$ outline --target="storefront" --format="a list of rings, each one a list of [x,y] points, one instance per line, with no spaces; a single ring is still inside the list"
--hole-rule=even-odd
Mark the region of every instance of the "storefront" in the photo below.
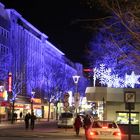
[[[87,87],[86,89],[86,93],[87,101],[94,102],[100,102],[100,107],[97,108],[97,112],[101,112],[97,115],[99,115],[99,118],[104,119],[113,120],[117,121],[117,122],[120,126],[125,127],[125,133],[128,126],[128,120],[129,122],[128,113],[128,109],[126,109],[126,104],[124,100],[124,93],[127,92],[135,92],[136,94],[136,100],[134,104],[134,109],[131,110],[131,122],[133,130],[135,129],[135,133],[139,133],[140,115],[139,116],[140,110],[140,89],[136,89],[128,88],[124,89],[120,88],[116,88],[98,87]]]
[[[30,112],[30,110],[31,106],[30,108],[31,104],[29,98],[27,98],[23,96],[17,96],[16,101],[15,99],[14,109],[14,113],[18,114],[17,115],[17,119],[23,119],[25,115],[29,112]],[[22,113],[22,116],[20,116],[20,113]],[[12,113],[12,109],[11,107],[11,111]]]
[[[50,119],[56,119],[56,108],[53,103],[50,103]],[[45,105],[44,106],[44,118],[47,118],[48,120],[49,113],[48,115],[49,111],[49,105],[47,104]]]
[[[20,115],[22,112],[22,118],[24,118],[24,117],[27,113],[31,113],[31,105],[30,98],[27,98],[23,96],[18,96],[16,99],[14,107],[14,111],[17,115],[17,119],[21,119]],[[33,101],[33,109],[34,113],[38,118],[42,118],[42,106],[41,99],[37,98],[34,98]]]
[[[39,98],[34,98],[33,101],[33,108],[34,114],[35,114],[37,118],[42,118],[43,114],[42,105],[41,99]]]
[[[8,96],[7,91],[6,91],[4,86],[2,84],[0,87],[0,121],[7,120],[8,118],[8,113],[10,109],[10,103],[8,101]]]

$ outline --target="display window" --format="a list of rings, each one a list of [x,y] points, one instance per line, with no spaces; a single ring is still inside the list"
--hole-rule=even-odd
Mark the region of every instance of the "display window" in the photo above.
[[[118,124],[129,124],[129,112],[116,112],[116,120]],[[131,124],[139,124],[139,112],[131,112]]]

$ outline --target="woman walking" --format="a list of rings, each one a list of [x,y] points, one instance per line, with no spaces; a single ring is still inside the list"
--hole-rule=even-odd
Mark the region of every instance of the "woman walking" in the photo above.
[[[75,119],[74,126],[77,137],[78,136],[80,131],[80,128],[82,125],[81,119],[79,115],[77,115],[77,117]]]

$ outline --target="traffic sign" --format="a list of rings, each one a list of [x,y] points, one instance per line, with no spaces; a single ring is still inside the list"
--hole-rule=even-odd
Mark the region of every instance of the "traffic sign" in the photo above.
[[[69,102],[64,102],[64,106],[67,107],[69,107]]]
[[[64,96],[63,103],[65,112],[66,111],[70,110],[68,109],[69,107],[69,93],[65,93]]]

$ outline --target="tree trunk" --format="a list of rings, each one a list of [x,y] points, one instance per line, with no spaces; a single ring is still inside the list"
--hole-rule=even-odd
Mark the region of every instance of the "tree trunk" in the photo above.
[[[50,119],[50,101],[49,103],[48,114],[48,123]]]
[[[13,100],[12,107],[12,113],[11,124],[15,123],[14,122],[14,110],[15,100]]]

